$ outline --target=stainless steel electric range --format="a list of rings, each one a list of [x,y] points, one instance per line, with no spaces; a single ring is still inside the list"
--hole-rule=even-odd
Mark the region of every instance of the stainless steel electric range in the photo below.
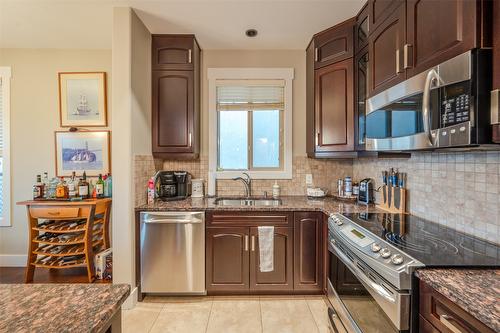
[[[383,213],[362,213],[360,214],[332,214],[328,221],[329,235],[328,239],[329,259],[328,286],[328,297],[330,304],[328,315],[333,332],[360,332],[364,333],[417,332],[418,299],[417,294],[418,284],[412,273],[418,268],[427,267],[500,267],[500,247],[486,241],[414,216]]]

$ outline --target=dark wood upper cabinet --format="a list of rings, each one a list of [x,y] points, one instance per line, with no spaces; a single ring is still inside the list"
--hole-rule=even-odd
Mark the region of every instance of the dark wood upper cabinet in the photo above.
[[[379,26],[383,24],[386,19],[391,16],[391,15],[401,4],[404,8],[405,0],[368,0],[368,8],[369,24],[369,28],[370,34],[374,32]]]
[[[500,1],[494,1],[492,10],[493,14],[492,26],[493,46],[493,89],[500,89]]]
[[[199,47],[196,40],[193,35],[153,35],[152,42],[152,66],[154,70],[194,70],[195,63],[200,59]]]
[[[468,0],[435,1],[431,0],[407,0],[406,10],[407,30],[407,41],[404,47],[404,67],[407,71],[407,76],[412,76],[453,57],[479,46],[476,31],[476,26],[479,2]]]
[[[293,228],[279,227],[274,227],[274,245],[273,254],[274,252],[273,269],[271,272],[261,272],[260,267],[259,236],[257,227],[250,227],[250,290],[255,291],[293,291]]]
[[[249,228],[241,227],[226,227],[222,228],[206,228],[206,285],[207,291],[232,292],[244,293],[249,291],[249,276]]]
[[[313,38],[314,50],[314,68],[317,69],[334,63],[351,57],[353,56],[353,51],[354,47],[353,42],[353,38],[355,19],[351,19],[315,35]]]
[[[342,61],[322,68],[315,71],[315,141],[315,152],[327,152],[350,151],[354,150],[353,103],[353,58]]]
[[[369,16],[369,8],[367,3],[358,14],[356,18],[356,22],[354,35],[355,55],[363,48],[368,45],[368,39],[370,27]]]
[[[322,221],[323,217],[323,213],[317,212],[296,212],[294,215],[294,289],[297,290],[311,292],[321,292],[323,287],[323,248],[322,243],[323,225]]]
[[[199,157],[200,135],[200,50],[193,36],[163,35],[154,35],[152,41],[152,152],[155,157],[174,159],[193,159]]]
[[[369,57],[370,55],[369,70],[370,74],[368,88],[368,95],[373,96],[402,81],[406,78],[403,61],[403,56],[405,41],[406,19],[405,21],[406,14],[404,2],[390,1],[392,3],[396,2],[400,5],[382,22],[376,27],[370,29],[369,46]],[[375,5],[370,3],[371,7]],[[389,4],[386,5],[392,8]]]

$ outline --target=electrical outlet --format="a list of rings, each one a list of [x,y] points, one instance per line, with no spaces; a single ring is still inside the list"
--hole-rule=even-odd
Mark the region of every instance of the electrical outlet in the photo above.
[[[305,177],[306,181],[305,179],[306,182],[306,185],[312,185],[313,183],[313,178],[312,174],[306,174],[306,179]]]

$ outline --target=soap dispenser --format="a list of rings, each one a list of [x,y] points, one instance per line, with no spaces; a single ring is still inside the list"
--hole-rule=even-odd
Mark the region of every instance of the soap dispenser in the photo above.
[[[272,187],[272,194],[273,198],[278,198],[280,195],[280,186],[278,185],[276,180],[275,179],[275,183]]]

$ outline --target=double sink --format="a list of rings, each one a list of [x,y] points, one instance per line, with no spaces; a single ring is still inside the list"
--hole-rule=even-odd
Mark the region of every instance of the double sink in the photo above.
[[[263,198],[251,198],[253,197],[245,198],[235,198],[233,197],[231,198],[220,197],[215,199],[214,204],[218,206],[226,207],[231,206],[245,206],[266,207],[270,207],[283,205],[281,199]]]

